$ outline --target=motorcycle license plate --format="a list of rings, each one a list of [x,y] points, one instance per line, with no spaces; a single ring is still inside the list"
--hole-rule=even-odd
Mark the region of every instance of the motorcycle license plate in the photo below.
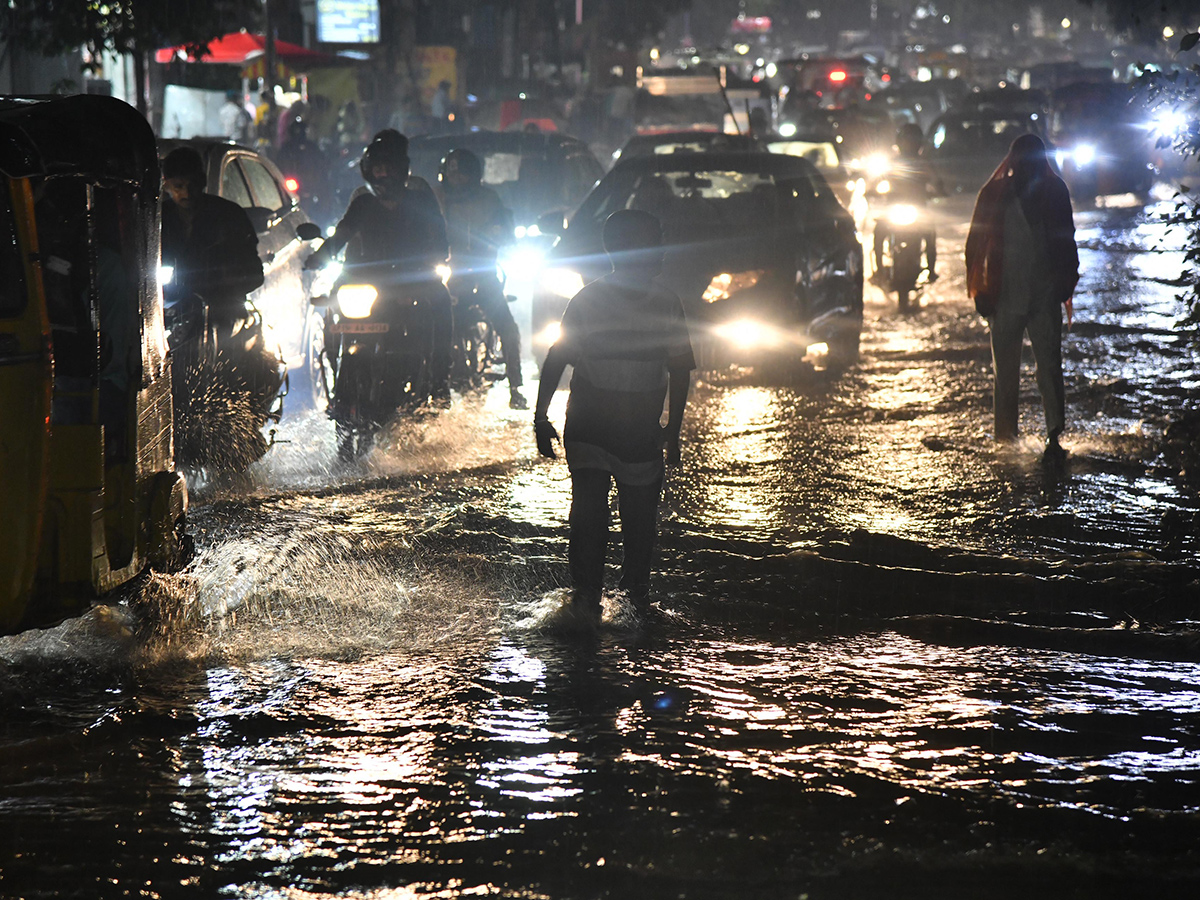
[[[332,333],[341,334],[369,334],[386,333],[389,329],[389,325],[385,323],[349,322],[342,321],[332,324],[331,329]]]

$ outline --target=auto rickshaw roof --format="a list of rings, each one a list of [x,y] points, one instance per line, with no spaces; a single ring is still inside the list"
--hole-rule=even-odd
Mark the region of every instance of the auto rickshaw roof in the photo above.
[[[149,124],[133,107],[115,98],[96,95],[74,95],[63,97],[0,97],[0,171],[9,177],[63,174],[84,174],[98,179],[131,182],[157,191],[160,178],[154,136]]]

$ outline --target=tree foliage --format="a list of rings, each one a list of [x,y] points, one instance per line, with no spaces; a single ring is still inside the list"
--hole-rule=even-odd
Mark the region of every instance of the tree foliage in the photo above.
[[[163,46],[186,45],[198,51],[214,38],[231,31],[259,25],[263,0],[14,0],[0,15],[0,37],[48,56],[58,55],[84,47],[94,52],[105,50],[121,53],[143,54]]]

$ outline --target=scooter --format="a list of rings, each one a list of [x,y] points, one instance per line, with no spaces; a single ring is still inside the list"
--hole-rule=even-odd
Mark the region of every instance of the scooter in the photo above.
[[[921,277],[925,271],[921,264],[922,248],[928,232],[923,222],[923,210],[912,204],[898,203],[887,207],[876,227],[875,240],[884,242],[883,255],[884,264],[881,268],[884,289],[897,293],[899,309],[907,310],[915,296],[926,283]]]

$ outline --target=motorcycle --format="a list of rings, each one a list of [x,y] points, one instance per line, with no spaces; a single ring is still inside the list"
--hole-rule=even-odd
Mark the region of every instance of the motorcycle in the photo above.
[[[314,296],[313,304],[325,308],[325,351],[333,383],[326,386],[329,416],[334,420],[339,458],[348,462],[366,453],[378,432],[402,409],[415,409],[429,399],[431,386],[430,368],[434,336],[434,306],[440,286],[431,274],[382,263],[346,265],[328,296]]]
[[[923,220],[923,210],[916,205],[898,202],[887,207],[876,226],[875,241],[883,241],[883,265],[879,271],[884,289],[897,294],[899,309],[907,310],[916,294],[928,282],[921,277],[925,272],[921,260],[924,243],[928,238],[928,229]]]
[[[485,291],[499,291],[510,304],[517,298],[503,293],[506,279],[503,270],[498,265],[495,272],[471,272],[464,275],[452,275],[448,267],[443,271],[443,279],[450,291],[454,305],[454,335],[452,381],[460,387],[480,387],[487,381],[498,380],[504,376],[493,371],[493,365],[504,360],[499,334],[485,312],[482,298]]]
[[[164,319],[171,362],[177,462],[187,470],[217,472],[242,472],[265,454],[271,445],[262,431],[270,423],[279,424],[288,375],[281,348],[270,346],[259,311],[248,301],[237,312],[217,314],[202,297],[170,284],[171,266],[164,266],[162,278],[166,281]]]

